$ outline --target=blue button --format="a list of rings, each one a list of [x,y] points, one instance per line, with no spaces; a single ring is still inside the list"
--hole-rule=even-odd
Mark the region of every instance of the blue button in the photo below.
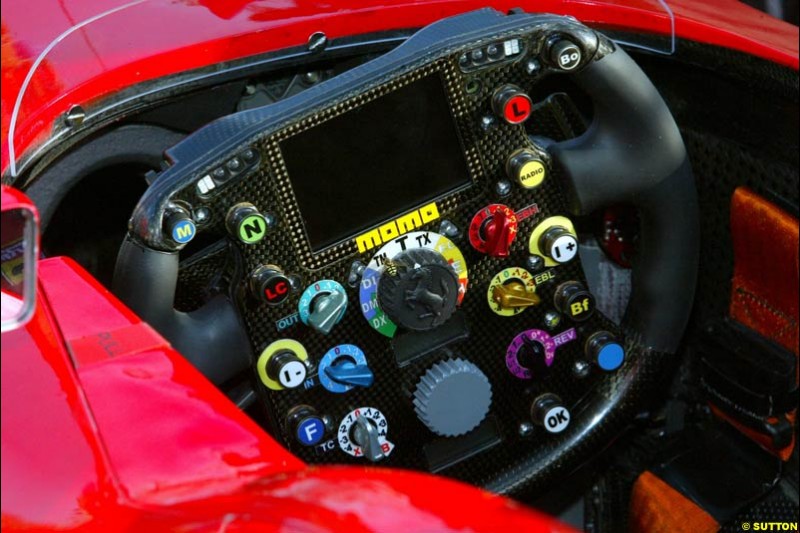
[[[597,357],[597,363],[602,370],[611,371],[618,369],[623,363],[625,354],[623,347],[619,344],[613,342],[604,346],[600,351]]]
[[[323,438],[325,431],[325,426],[320,417],[310,417],[303,420],[298,424],[296,432],[296,437],[301,444],[308,446],[312,446],[318,444]]]
[[[194,238],[196,229],[194,224],[191,220],[183,219],[175,224],[171,229],[171,235],[173,240],[178,243],[183,244],[187,243]]]

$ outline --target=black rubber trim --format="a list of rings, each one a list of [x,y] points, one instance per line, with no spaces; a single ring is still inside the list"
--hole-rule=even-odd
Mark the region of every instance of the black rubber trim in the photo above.
[[[645,346],[660,351],[675,352],[689,318],[694,297],[699,251],[699,216],[696,190],[687,154],[678,128],[666,105],[651,82],[624,50],[618,49],[613,53],[591,64],[573,77],[577,84],[590,95],[594,105],[594,120],[584,135],[572,140],[550,146],[549,151],[564,171],[571,190],[571,208],[574,214],[588,214],[602,207],[626,202],[638,207],[641,221],[640,245],[633,271],[633,290],[624,324],[631,331],[639,332]]]
[[[223,383],[248,367],[251,359],[250,343],[233,303],[223,295],[216,296],[198,310],[188,313],[175,310],[173,304],[178,276],[179,260],[178,253],[161,252],[142,246],[128,237],[122,244],[114,274],[114,292],[127,305],[155,328],[183,355],[209,379],[217,385]]]
[[[31,186],[26,189],[26,194],[32,199],[39,209],[42,227],[46,227],[66,194],[84,178],[96,171],[120,164],[141,164],[153,168],[159,168],[165,148],[172,146],[182,140],[186,135],[165,128],[149,125],[127,125],[108,132],[91,140],[63,157],[43,172]]]

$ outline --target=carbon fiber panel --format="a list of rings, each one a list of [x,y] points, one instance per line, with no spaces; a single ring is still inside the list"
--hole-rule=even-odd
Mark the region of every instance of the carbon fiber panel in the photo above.
[[[488,376],[494,391],[489,417],[496,421],[503,443],[446,469],[443,474],[479,485],[491,484],[499,470],[508,467],[538,449],[543,453],[559,446],[560,441],[540,428],[522,438],[518,431],[519,423],[528,422],[531,401],[543,392],[555,392],[572,409],[601,380],[607,395],[614,396],[615,380],[597,374],[581,380],[571,372],[572,363],[583,356],[583,340],[600,328],[616,332],[616,326],[597,313],[585,323],[571,323],[565,319],[555,333],[577,325],[578,340],[558,348],[554,365],[545,379],[525,381],[512,376],[504,364],[506,347],[516,334],[530,328],[545,329],[543,314],[553,308],[553,292],[560,282],[585,279],[578,260],[552,270],[556,277],[536,288],[544,303],[513,317],[500,317],[489,310],[486,293],[490,281],[500,270],[512,266],[525,267],[528,237],[535,226],[548,216],[568,214],[557,170],[552,168],[542,187],[531,191],[515,185],[510,196],[498,199],[494,191],[496,181],[506,178],[504,168],[507,157],[518,148],[531,147],[528,134],[563,140],[581,133],[585,127],[569,99],[559,94],[537,104],[526,129],[499,122],[487,132],[480,126],[482,117],[491,116],[490,93],[502,83],[514,83],[530,93],[545,74],[531,75],[526,71],[526,60],[538,52],[540,38],[523,37],[529,51],[512,62],[493,69],[463,74],[457,66],[458,53],[430,62],[373,89],[347,99],[259,141],[257,145],[263,163],[256,173],[223,189],[211,202],[203,202],[211,211],[211,220],[202,230],[210,235],[225,236],[224,217],[229,207],[241,202],[250,202],[278,219],[278,227],[256,246],[234,244],[233,251],[241,256],[242,274],[264,264],[279,265],[287,274],[300,277],[300,286],[284,304],[270,307],[249,296],[246,277],[240,276],[234,288],[256,353],[278,338],[292,338],[302,343],[314,362],[337,344],[357,344],[366,354],[376,382],[370,387],[333,395],[320,386],[275,392],[257,385],[273,424],[272,432],[306,462],[363,463],[364,459],[351,458],[336,447],[327,453],[298,444],[288,433],[284,420],[288,410],[299,404],[309,404],[338,423],[352,409],[363,406],[378,407],[389,420],[388,438],[397,448],[380,464],[428,471],[424,448],[439,439],[417,419],[410,399],[418,379],[436,362],[453,355],[472,361]],[[348,287],[347,280],[354,259],[366,264],[375,250],[359,255],[352,240],[313,255],[305,239],[301,215],[296,205],[278,146],[280,140],[433,72],[440,72],[464,146],[474,186],[437,201],[441,218],[422,229],[437,232],[441,219],[449,220],[461,229],[461,238],[454,239],[467,261],[470,282],[461,308],[470,328],[469,339],[420,358],[401,369],[396,365],[389,339],[374,331],[360,313],[357,288]],[[519,232],[507,259],[484,256],[471,248],[465,233],[471,219],[480,208],[499,201],[518,211],[535,204],[540,212],[520,222]],[[335,279],[347,288],[349,304],[344,320],[326,337],[298,322],[279,332],[278,321],[296,312],[300,291],[320,279]],[[173,199],[197,207],[198,201],[191,186]],[[480,89],[468,96],[463,89],[469,81],[477,81]],[[379,182],[375,183],[375,194],[380,194]],[[194,279],[188,272],[181,277]]]

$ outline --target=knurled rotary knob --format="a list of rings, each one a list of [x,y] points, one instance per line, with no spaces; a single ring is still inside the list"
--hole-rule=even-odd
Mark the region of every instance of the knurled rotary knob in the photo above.
[[[378,285],[378,304],[393,322],[409,330],[424,331],[440,326],[448,320],[455,310],[458,299],[458,278],[453,268],[438,252],[424,248],[416,248],[404,251],[386,263]]]
[[[488,379],[482,371],[471,362],[456,358],[437,363],[424,374],[418,383],[413,395],[413,402],[418,418],[434,433],[443,436],[452,437],[465,434],[479,425],[488,413],[492,397],[492,390]]]

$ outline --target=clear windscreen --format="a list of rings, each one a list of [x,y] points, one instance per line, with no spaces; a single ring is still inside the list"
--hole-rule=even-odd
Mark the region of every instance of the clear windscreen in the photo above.
[[[126,106],[143,95],[141,91],[123,91],[108,97],[111,89],[108,80],[151,81],[165,76],[164,61],[150,60],[167,51],[198,49],[196,67],[206,66],[201,44],[230,37],[228,26],[236,21],[253,32],[284,31],[304,8],[289,2],[285,8],[261,7],[247,3],[247,9],[227,9],[222,13],[205,6],[205,2],[168,4],[134,0],[102,11],[93,3],[64,4],[62,10],[47,11],[48,23],[43,25],[37,17],[21,17],[13,21],[14,32],[10,31],[8,22],[4,21],[3,40],[8,42],[9,55],[4,53],[4,69],[20,71],[16,79],[23,79],[20,87],[3,86],[4,95],[16,93],[13,107],[4,117],[3,129],[8,131],[3,157],[8,156],[11,177],[20,174],[27,162],[71,131],[58,119],[46,138],[37,124],[52,121],[66,112],[65,103],[101,101],[101,105],[87,105],[85,120],[90,121]],[[540,3],[530,3],[526,10],[571,16],[605,33],[621,45],[664,54],[674,53],[674,14],[665,0],[547,0]],[[166,91],[172,85],[195,83],[210,75],[206,72],[190,72],[158,84],[158,89]],[[49,43],[42,49],[28,50],[24,42],[15,40],[17,35],[34,35],[42,43]],[[180,16],[181,23],[192,31],[174,32],[175,16]],[[129,27],[147,28],[147,32],[130,32]],[[365,0],[365,4],[380,4],[375,0]],[[243,32],[242,40],[248,39],[250,34]],[[219,57],[218,60],[230,60],[234,57]],[[402,10],[402,3],[393,9]]]
[[[623,47],[636,48],[670,56],[675,50],[675,23],[673,11],[666,0],[564,0],[560,9],[565,14],[572,14],[581,21],[601,31]],[[616,23],[611,21],[621,21]]]

